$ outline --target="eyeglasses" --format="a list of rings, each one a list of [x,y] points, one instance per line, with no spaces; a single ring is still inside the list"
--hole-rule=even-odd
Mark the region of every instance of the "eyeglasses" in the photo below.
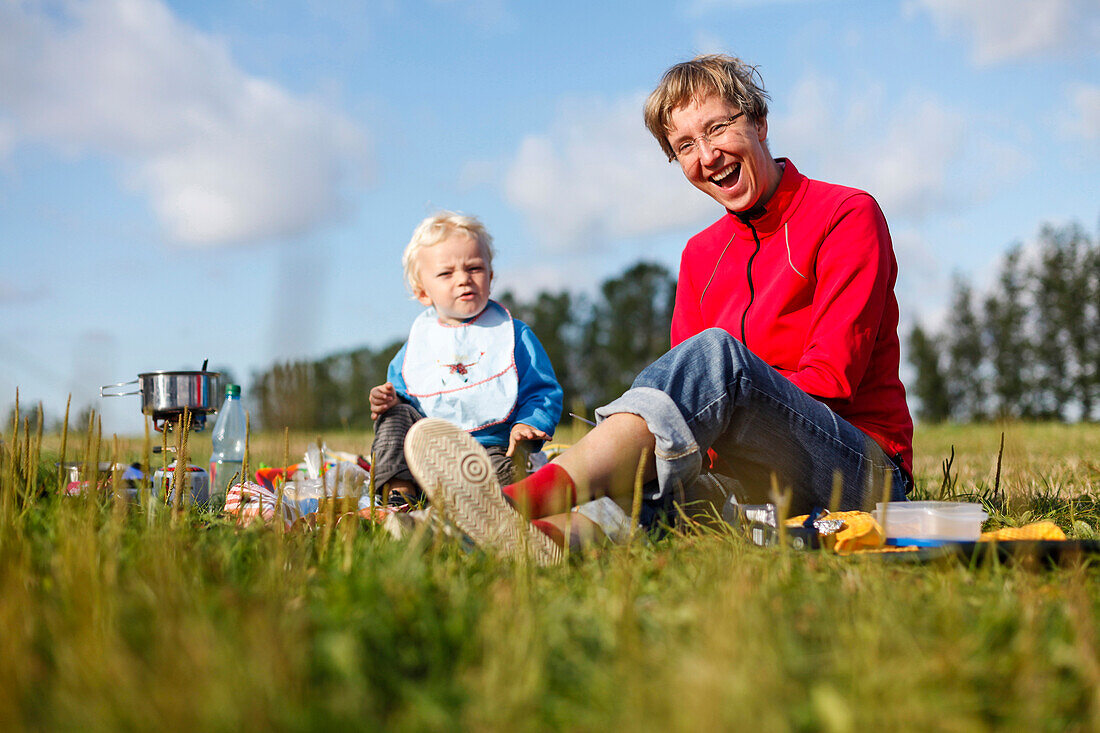
[[[744,111],[714,124],[702,135],[685,140],[677,144],[674,150],[673,159],[678,160],[681,164],[693,161],[698,157],[700,150],[698,141],[705,141],[712,146],[725,142],[735,121],[744,115]]]

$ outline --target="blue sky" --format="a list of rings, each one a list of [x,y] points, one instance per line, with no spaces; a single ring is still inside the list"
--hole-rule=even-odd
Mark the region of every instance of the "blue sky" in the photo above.
[[[139,398],[100,399],[98,388],[152,370],[228,366],[242,382],[275,361],[385,343],[402,336],[419,309],[403,289],[399,256],[418,220],[442,207],[477,214],[496,238],[496,287],[528,295],[547,288],[586,291],[642,257],[675,268],[685,239],[722,213],[667,162],[641,122],[641,102],[669,65],[704,52],[730,52],[758,65],[771,97],[770,148],[812,177],[864,188],[877,197],[889,220],[901,271],[898,288],[904,324],[942,319],[953,272],[982,283],[1009,245],[1032,240],[1043,223],[1079,222],[1095,233],[1100,211],[1100,9],[1096,0],[906,0],[895,2],[723,0],[521,3],[504,0],[298,1],[0,0],[0,406],[41,401],[56,417],[72,392],[75,409],[90,404],[102,410],[107,432],[141,431]]]

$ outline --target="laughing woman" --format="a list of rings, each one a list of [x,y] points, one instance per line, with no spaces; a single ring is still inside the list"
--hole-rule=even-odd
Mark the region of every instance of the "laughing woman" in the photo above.
[[[700,498],[697,479],[707,460],[710,469],[731,478],[741,501],[763,500],[775,480],[792,491],[792,513],[829,505],[836,474],[841,477],[840,508],[863,508],[880,498],[889,484],[892,500],[903,500],[911,485],[912,423],[899,374],[898,305],[893,291],[898,272],[886,221],[876,201],[864,191],[808,179],[788,159],[772,157],[768,144],[768,98],[755,68],[729,55],[708,55],[671,67],[645,105],[645,123],[671,162],[678,165],[689,182],[723,207],[721,218],[688,241],[682,255],[671,335],[673,349],[642,371],[626,394],[595,412],[600,423],[577,444],[523,482],[504,487],[505,503],[491,473],[467,470],[483,460],[476,445],[445,423],[423,421],[409,437],[410,465],[422,485],[437,487],[434,499],[464,506],[460,517],[453,515],[467,533],[507,554],[527,546],[537,530],[556,535],[546,518],[575,502],[577,488],[623,501],[640,462],[647,482],[645,517],[656,520],[678,503]],[[513,504],[525,509],[534,527],[496,518],[511,514]]]

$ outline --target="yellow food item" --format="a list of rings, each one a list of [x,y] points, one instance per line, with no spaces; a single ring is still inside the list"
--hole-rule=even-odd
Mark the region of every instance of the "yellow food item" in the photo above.
[[[981,534],[979,541],[1008,541],[1031,540],[1048,540],[1063,541],[1067,539],[1065,534],[1055,523],[1048,521],[1040,521],[1020,527],[1007,527]]]
[[[846,511],[823,514],[819,519],[838,520],[843,522],[842,528],[834,534],[822,537],[823,545],[831,548],[838,553],[845,554],[855,551],[882,547],[885,542],[885,536],[881,527],[870,513],[858,511]],[[809,516],[802,515],[790,518],[785,522],[788,527],[801,526]]]

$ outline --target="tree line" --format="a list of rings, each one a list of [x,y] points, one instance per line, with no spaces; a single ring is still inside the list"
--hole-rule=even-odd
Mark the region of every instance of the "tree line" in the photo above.
[[[541,292],[526,301],[507,291],[498,298],[514,316],[530,326],[547,352],[564,393],[563,421],[570,421],[569,412],[590,417],[591,410],[621,395],[641,369],[668,350],[670,325],[675,295],[675,276],[657,263],[640,262],[602,283],[594,296],[574,294],[568,291]],[[379,348],[364,347],[311,360],[282,362],[252,376],[251,405],[265,430],[288,426],[295,430],[360,429],[371,426],[368,396],[370,388],[385,381],[387,366],[402,345],[404,338]]]
[[[1075,420],[1100,420],[1100,238],[1094,239],[1078,224],[1043,227],[1033,247],[1013,246],[1000,261],[992,287],[982,292],[964,277],[955,276],[947,317],[938,329],[917,322],[907,336],[907,353],[916,375],[906,385],[922,420],[963,422],[1004,418]],[[640,262],[602,283],[594,295],[544,291],[526,300],[506,291],[498,300],[533,329],[549,355],[565,394],[564,422],[570,411],[590,418],[592,410],[622,394],[640,370],[669,349],[669,331],[675,295],[675,276],[658,263]],[[251,402],[262,426],[268,429],[360,429],[370,427],[369,388],[384,381],[387,367],[405,339],[376,348],[366,347],[311,360],[280,363],[252,376]]]
[[[933,330],[917,323],[908,335],[908,357],[917,373],[908,390],[919,399],[918,416],[925,421],[969,421],[1008,418],[1070,420],[1095,420],[1100,418],[1100,238],[1092,239],[1078,223],[1062,226],[1044,225],[1034,247],[1013,246],[1000,261],[993,286],[983,293],[963,277],[956,276],[948,314],[941,328]]]

